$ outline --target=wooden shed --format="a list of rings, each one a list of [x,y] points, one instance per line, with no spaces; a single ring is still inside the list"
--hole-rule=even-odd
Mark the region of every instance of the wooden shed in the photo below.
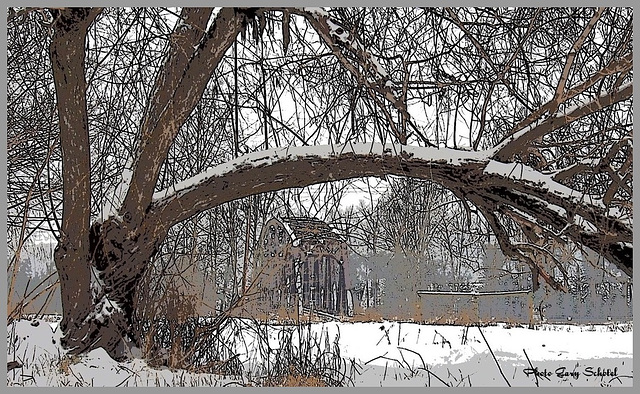
[[[278,219],[274,218],[268,221],[263,228],[260,238],[260,248],[256,257],[256,265],[253,276],[254,284],[260,309],[269,315],[283,319],[294,317],[302,313],[311,313],[333,317],[348,315],[349,307],[346,276],[348,261],[348,252],[344,237],[324,222],[313,218],[287,217]]]

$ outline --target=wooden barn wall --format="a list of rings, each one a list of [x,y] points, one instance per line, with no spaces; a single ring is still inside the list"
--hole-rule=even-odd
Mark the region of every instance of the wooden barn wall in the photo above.
[[[259,317],[276,318],[282,320],[295,319],[299,313],[311,310],[336,315],[344,315],[347,311],[347,294],[345,272],[348,256],[348,251],[345,243],[334,239],[310,240],[302,240],[297,246],[293,246],[289,235],[282,224],[273,218],[266,225],[261,240],[261,250],[254,274],[255,288],[251,290],[256,294],[250,304],[245,306],[246,313]],[[305,310],[299,311],[300,305]]]

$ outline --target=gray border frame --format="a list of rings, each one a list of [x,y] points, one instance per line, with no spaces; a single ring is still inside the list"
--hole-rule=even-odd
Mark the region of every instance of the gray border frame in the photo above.
[[[393,6],[465,6],[480,5],[503,6],[530,6],[534,7],[545,6],[620,6],[633,7],[633,1],[581,1],[571,0],[560,3],[550,0],[517,2],[517,1],[494,0],[486,1],[454,0],[445,2],[441,0],[430,2],[411,0],[405,0]],[[132,1],[115,0],[108,2],[110,6],[167,6],[172,5],[209,6],[213,5],[220,6],[265,6],[265,1],[247,0],[238,0],[234,1],[224,0],[207,1],[197,0],[165,1],[140,0]],[[0,201],[1,212],[6,212],[7,201],[5,197],[7,192],[6,111],[2,111],[2,116],[0,120],[0,138],[2,145],[0,152],[0,187],[3,197]],[[301,5],[342,6],[390,6],[389,2],[384,2],[377,0],[366,2],[359,0],[326,0],[316,1],[310,0],[288,1],[275,1],[269,0],[266,5],[290,5],[294,3]],[[106,5],[104,1],[65,1],[55,0],[47,1],[45,5],[82,6],[99,6]],[[6,36],[2,41],[2,49],[1,53],[3,74],[1,89],[6,93]],[[32,6],[36,3],[45,3],[41,0],[33,1],[19,1],[3,2],[3,8],[10,6]],[[366,390],[367,394],[372,391],[383,392],[384,388],[349,388],[333,389],[328,390],[356,392]],[[5,301],[7,296],[6,271],[3,270],[4,279],[0,287],[0,293]],[[6,302],[2,301],[0,305],[1,316],[7,316]],[[6,215],[0,224],[0,233],[6,234]],[[6,34],[6,20],[3,16],[0,21],[0,25]],[[259,391],[278,392],[279,388],[260,388]],[[6,103],[6,94],[3,93],[0,102],[4,109]],[[6,244],[2,243],[1,249],[2,256],[6,256]],[[637,350],[638,343],[634,330],[634,354]],[[402,388],[402,391],[417,391],[421,388]],[[634,231],[634,243],[638,243],[640,236]],[[492,392],[495,388],[475,388],[483,391]],[[634,315],[638,314],[638,306],[635,302],[633,308]],[[49,388],[57,392],[64,392],[65,388]],[[6,342],[2,341],[3,354],[6,354]],[[637,113],[638,105],[637,100],[633,106],[634,113]],[[312,388],[302,388],[303,393],[315,390]],[[634,184],[634,194],[638,196],[638,186]],[[638,13],[634,17],[634,25],[638,24]],[[284,388],[284,390],[300,390],[300,388]],[[637,150],[634,154],[635,160],[640,154]],[[638,44],[634,43],[634,49],[637,54]],[[633,283],[635,288],[638,281],[635,277]],[[626,388],[622,389],[631,392],[632,388]],[[214,390],[236,390],[231,388]],[[100,388],[97,390],[109,390],[109,388]],[[634,255],[634,264],[638,260]],[[180,392],[188,388],[179,388]],[[144,390],[149,390],[149,388],[138,388]],[[635,54],[634,61],[638,60]],[[6,386],[6,381],[1,384]],[[206,390],[203,388],[195,390]],[[532,388],[527,390],[536,390]]]

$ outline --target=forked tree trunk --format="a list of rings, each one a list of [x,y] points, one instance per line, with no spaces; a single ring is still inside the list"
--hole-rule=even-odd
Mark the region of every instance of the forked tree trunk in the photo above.
[[[153,251],[131,236],[137,234],[108,221],[101,227],[95,226],[90,230],[90,175],[89,137],[86,107],[86,85],[84,77],[85,43],[87,29],[101,10],[88,8],[72,8],[52,12],[57,23],[50,47],[50,53],[58,107],[63,166],[63,217],[60,238],[54,254],[54,258],[59,277],[63,315],[60,329],[64,332],[61,345],[72,353],[81,353],[101,346],[114,358],[121,359],[126,355],[127,330],[130,326],[132,311],[130,307],[136,283]],[[150,242],[151,249],[157,243]],[[144,245],[141,250],[135,245]],[[105,286],[95,286],[102,282]]]
[[[74,354],[102,347],[115,359],[126,358],[128,348],[139,343],[132,322],[136,287],[148,263],[165,237],[168,226],[159,225],[156,221],[145,220],[160,169],[168,150],[180,127],[202,95],[210,75],[247,21],[246,10],[226,8],[219,12],[212,26],[207,28],[212,8],[183,8],[179,27],[172,33],[170,50],[158,75],[141,132],[133,177],[118,217],[122,219],[111,218],[103,223],[90,224],[91,211],[90,156],[89,131],[87,113],[85,71],[85,46],[87,30],[102,9],[98,8],[67,8],[50,10],[54,19],[50,55],[56,92],[62,152],[63,208],[60,238],[54,257],[59,276],[63,313],[61,328],[63,334],[62,345]]]
[[[63,333],[62,346],[72,353],[82,353],[102,346],[114,359],[121,359],[127,356],[127,350],[136,340],[131,330],[135,289],[147,263],[164,237],[157,234],[152,237],[142,223],[135,230],[112,219],[90,227],[90,175],[89,137],[86,107],[86,83],[84,77],[85,42],[87,29],[101,9],[73,8],[52,12],[57,22],[50,49],[58,107],[63,166],[63,217],[59,242],[54,254],[54,258],[59,277],[63,315],[60,329]]]

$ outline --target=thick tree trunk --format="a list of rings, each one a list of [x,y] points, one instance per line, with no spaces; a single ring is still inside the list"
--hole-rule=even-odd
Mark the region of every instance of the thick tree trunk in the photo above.
[[[56,85],[56,92],[60,129],[60,138],[62,150],[63,180],[63,207],[61,233],[54,257],[59,276],[63,314],[61,328],[64,333],[63,346],[74,350],[83,348],[87,340],[86,318],[91,308],[89,250],[90,186],[90,167],[88,122],[86,112],[86,86],[84,78],[84,48],[87,29],[97,14],[97,10],[85,8],[75,8],[52,12],[57,21],[50,48],[54,81]]]
[[[139,334],[134,331],[134,310],[137,288],[148,264],[166,234],[155,233],[145,228],[130,230],[117,220],[111,218],[103,223],[94,223],[91,228],[89,237],[90,257],[85,261],[85,265],[90,266],[90,294],[86,294],[82,308],[63,309],[66,315],[75,323],[62,328],[65,333],[62,344],[72,353],[82,353],[100,347],[104,348],[113,359],[120,360],[132,357],[132,348],[141,346]],[[61,278],[61,282],[68,289],[85,288],[72,280],[78,276]],[[68,301],[73,299],[64,293],[62,299]],[[63,260],[62,269],[66,269],[67,260]],[[161,227],[155,227],[156,231]]]

